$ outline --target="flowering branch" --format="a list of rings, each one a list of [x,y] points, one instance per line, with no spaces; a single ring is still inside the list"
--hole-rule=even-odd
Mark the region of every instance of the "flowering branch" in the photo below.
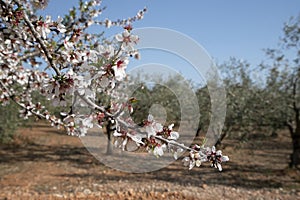
[[[24,110],[19,111],[24,115],[25,118],[29,118],[27,117],[32,115],[32,114],[41,119],[45,119],[50,121],[52,124],[53,125],[57,126],[61,126],[65,127],[65,124],[58,119],[54,117],[50,117],[49,113],[46,111],[45,110],[45,114],[42,114],[39,109],[44,108],[40,105],[39,101],[36,105],[29,105],[31,104],[26,105],[21,103],[16,99],[15,95],[11,94],[10,90],[8,89],[4,83],[0,80],[0,84],[2,88],[4,88],[8,95],[11,100],[16,104]],[[34,110],[37,109],[36,111]]]
[[[87,97],[85,95],[81,95],[78,91],[75,91],[75,96],[79,96],[91,109],[96,110],[103,112],[106,116],[112,117],[113,115],[111,113],[107,112],[105,108],[103,107],[101,107],[96,104]]]
[[[61,74],[58,68],[54,65],[53,60],[51,55],[48,51],[44,42],[41,38],[40,35],[35,29],[33,25],[29,19],[27,14],[25,13],[27,12],[23,12],[23,18],[25,22],[29,28],[31,32],[34,37],[38,42],[40,44],[41,48],[47,59],[51,67],[55,72],[58,76],[59,75]],[[22,7],[19,1],[18,0],[14,0],[15,4],[21,9]]]
[[[113,133],[115,146],[128,151],[128,141],[133,141],[137,148],[143,148],[157,157],[161,157],[166,152],[171,152],[176,160],[185,149],[190,154],[183,159],[183,163],[191,169],[195,166],[200,166],[202,162],[211,162],[212,166],[222,170],[221,163],[229,160],[228,156],[222,156],[222,151],[216,151],[214,147],[210,148],[204,148],[204,144],[191,147],[178,143],[179,133],[173,130],[173,125],[166,127],[155,121],[151,115],[144,121],[142,126],[137,126],[129,115],[134,111],[130,101],[121,101],[130,98],[126,91],[118,90],[116,86],[125,81],[127,76],[126,69],[131,57],[139,59],[139,53],[135,47],[139,40],[138,36],[132,34],[132,22],[143,18],[146,9],[139,11],[136,16],[126,19],[114,21],[108,20],[100,21],[96,18],[104,9],[100,8],[101,0],[80,1],[78,8],[71,9],[69,14],[63,18],[59,17],[53,21],[49,15],[46,18],[35,16],[32,6],[38,6],[27,0],[14,0],[8,1],[0,0],[1,9],[0,18],[0,103],[4,106],[12,101],[20,107],[20,116],[26,119],[31,116],[48,120],[54,127],[64,127],[69,135],[85,136],[94,125],[101,126],[109,122],[114,122],[116,127]],[[103,42],[101,34],[93,34],[86,31],[92,24],[104,25],[108,28],[112,26],[123,26],[123,32],[118,34],[110,41]],[[37,92],[42,95],[55,106],[60,106],[60,116],[56,116],[48,112],[44,105],[39,102],[33,102],[32,93]],[[46,62],[54,70],[55,74],[49,74],[37,66]],[[83,106],[91,109],[88,114],[75,111],[76,106]],[[40,57],[44,58],[41,63],[35,61]],[[109,96],[108,101],[104,100],[103,96]],[[70,111],[65,110],[71,107]]]

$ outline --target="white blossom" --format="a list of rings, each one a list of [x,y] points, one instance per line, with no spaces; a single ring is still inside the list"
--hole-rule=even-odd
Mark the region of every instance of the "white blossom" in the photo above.
[[[113,55],[114,57],[114,51],[115,51],[113,46],[111,45],[99,45],[97,51],[98,49],[99,54],[106,59],[108,59],[112,57]]]
[[[63,21],[63,17],[62,19],[59,15],[58,17],[57,24],[57,28],[60,33],[65,33],[66,31],[66,30],[65,26],[61,23]]]
[[[173,140],[177,140],[179,137],[179,133],[174,131],[173,130],[170,134],[170,137],[169,135],[168,139]]]
[[[159,145],[154,148],[153,150],[153,154],[157,157],[161,157],[164,153],[165,149],[166,151],[166,146],[164,143],[163,145]]]
[[[128,30],[123,30],[125,31],[121,34],[116,35],[116,40],[122,43],[122,47],[127,51],[129,52],[134,50],[134,47],[137,43],[139,39],[138,36],[134,35],[131,35]]]
[[[38,21],[36,30],[38,31],[36,32],[39,32],[42,38],[45,39],[47,38],[47,36],[50,32],[49,24],[52,23],[51,16],[46,16],[46,20],[44,21]]]
[[[142,141],[143,137],[142,135],[137,133],[133,135],[133,134],[128,133],[127,136],[128,134],[128,138],[129,136],[135,143],[136,141],[137,146],[143,145],[146,144]]]
[[[129,61],[128,60],[128,59],[124,57],[117,61],[117,63],[113,66],[112,67],[113,71],[114,69],[114,75],[117,81],[121,81],[126,77],[126,73],[125,71]]]

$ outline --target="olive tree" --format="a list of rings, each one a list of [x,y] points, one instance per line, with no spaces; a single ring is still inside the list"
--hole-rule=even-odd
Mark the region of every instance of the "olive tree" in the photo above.
[[[262,66],[268,73],[266,92],[268,94],[265,99],[268,104],[268,109],[267,116],[275,122],[277,127],[287,127],[291,135],[293,146],[293,150],[291,157],[290,167],[297,167],[300,163],[300,16],[295,18],[291,18],[288,22],[284,24],[283,32],[283,36],[280,42],[280,46],[276,49],[270,49],[266,50],[267,55],[271,58],[272,62],[271,64],[263,64]]]

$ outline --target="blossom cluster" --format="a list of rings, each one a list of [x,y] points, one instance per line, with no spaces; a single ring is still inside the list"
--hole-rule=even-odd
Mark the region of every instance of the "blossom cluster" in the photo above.
[[[78,7],[70,9],[69,13],[63,17],[37,16],[35,11],[47,5],[47,0],[0,0],[0,105],[4,106],[11,102],[16,103],[20,108],[20,116],[26,119],[31,116],[49,121],[51,125],[60,128],[65,128],[69,135],[83,136],[88,134],[88,130],[96,126],[102,127],[108,122],[114,123],[116,128],[113,134],[115,146],[127,151],[134,151],[139,148],[143,148],[157,157],[161,157],[165,152],[171,152],[176,160],[186,149],[191,153],[182,160],[190,169],[196,166],[200,166],[202,162],[211,162],[212,166],[216,167],[221,171],[221,163],[230,160],[219,151],[215,151],[215,147],[205,149],[198,146],[191,148],[177,142],[180,134],[172,129],[174,125],[166,127],[155,121],[151,115],[143,123],[143,127],[136,127],[129,114],[133,112],[132,100],[121,90],[116,90],[117,86],[127,79],[126,69],[132,57],[139,60],[140,56],[136,46],[140,38],[132,33],[132,23],[143,18],[147,9],[140,10],[135,16],[126,19],[114,21],[107,19],[100,21],[99,16],[104,9],[101,0],[80,1]],[[123,27],[122,31],[110,40],[104,38],[102,34],[90,33],[87,29],[94,24],[109,28],[114,25]],[[33,93],[39,93],[54,106],[60,109],[60,116],[55,116],[47,107],[40,102],[34,102]],[[88,108],[89,112],[84,114],[79,110],[75,110],[76,107]],[[106,95],[109,99],[104,101]]]
[[[208,147],[204,148],[203,146],[196,145],[192,148],[194,149],[190,151],[189,156],[183,158],[182,162],[184,163],[184,166],[188,166],[190,170],[195,166],[200,167],[203,162],[210,162],[212,167],[218,168],[219,171],[222,171],[222,167],[221,163],[229,161],[229,157],[227,156],[223,156],[221,150],[216,151],[215,146],[211,147],[213,148]]]

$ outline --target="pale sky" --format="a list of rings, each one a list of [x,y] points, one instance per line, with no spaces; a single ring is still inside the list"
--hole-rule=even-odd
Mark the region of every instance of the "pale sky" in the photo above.
[[[291,16],[296,16],[300,14],[300,1],[296,0],[225,0],[211,0],[207,1],[199,0],[189,0],[185,1],[173,0],[104,0],[103,5],[108,6],[103,15],[103,20],[107,17],[112,19],[125,18],[135,15],[138,10],[142,9],[146,6],[148,10],[143,20],[132,25],[136,28],[151,27],[158,27],[171,29],[182,33],[192,38],[202,46],[217,63],[221,63],[228,60],[232,56],[237,58],[246,60],[254,65],[258,64],[265,59],[265,55],[262,49],[267,48],[273,48],[277,45],[279,38],[282,34],[283,23],[288,21]],[[77,0],[60,1],[62,0],[50,0],[49,6],[43,13],[54,15],[61,15],[72,6],[76,5]],[[152,60],[154,54],[142,55],[142,59],[146,62],[157,62],[157,60]],[[107,32],[108,36],[112,33],[121,31],[121,28],[113,28]],[[170,61],[170,65],[182,64],[185,62],[175,62]],[[104,29],[99,28],[99,32]],[[191,72],[188,72],[192,78]],[[161,59],[160,55],[156,56]]]

